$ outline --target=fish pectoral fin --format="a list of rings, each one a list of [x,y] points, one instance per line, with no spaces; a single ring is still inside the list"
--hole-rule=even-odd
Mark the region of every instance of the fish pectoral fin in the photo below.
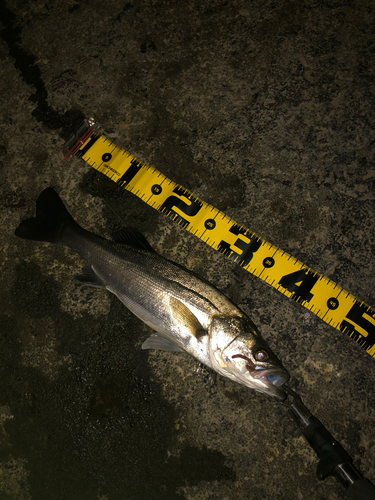
[[[169,300],[169,304],[174,318],[178,324],[179,324],[193,336],[198,340],[204,336],[208,333],[201,324],[197,318],[184,303],[172,296],[171,296]]]
[[[183,350],[161,335],[157,334],[152,334],[142,345],[142,349],[146,350],[147,349],[157,349],[166,351],[183,352]]]
[[[75,274],[74,279],[78,281],[82,284],[98,288],[106,288],[106,286],[101,280],[90,265],[85,265],[82,270],[82,274],[80,275],[76,275]]]

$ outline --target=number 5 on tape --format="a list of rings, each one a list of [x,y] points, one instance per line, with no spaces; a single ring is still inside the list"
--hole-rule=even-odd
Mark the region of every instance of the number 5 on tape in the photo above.
[[[244,269],[258,277],[311,311],[328,324],[350,336],[371,355],[375,357],[375,310],[324,276],[315,272],[296,259],[235,222],[221,211],[194,196],[191,192],[167,178],[162,173],[138,160],[128,152],[109,141],[106,137],[95,132],[96,126],[93,120],[86,120],[65,144],[65,160],[74,156],[84,159],[88,164],[143,200],[152,207],[163,213],[215,249],[239,264]]]

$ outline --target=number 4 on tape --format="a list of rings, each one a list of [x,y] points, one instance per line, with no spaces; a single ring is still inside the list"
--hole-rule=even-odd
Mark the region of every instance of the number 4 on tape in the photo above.
[[[346,291],[324,276],[315,272],[296,259],[235,222],[221,211],[194,196],[191,192],[167,178],[162,173],[138,160],[128,152],[112,143],[105,136],[97,134],[95,122],[90,119],[85,121],[65,144],[65,160],[74,156],[84,159],[88,164],[143,200],[152,207],[163,213],[216,250],[227,256],[249,272],[262,279],[288,297],[293,299],[311,311],[328,324],[350,336],[371,355],[375,357],[375,310]]]

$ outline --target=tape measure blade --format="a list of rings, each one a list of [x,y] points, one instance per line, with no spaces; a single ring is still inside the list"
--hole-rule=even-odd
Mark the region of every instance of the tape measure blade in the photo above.
[[[312,270],[292,256],[281,250],[249,230],[238,224],[221,211],[194,196],[190,191],[170,180],[155,168],[141,162],[129,153],[115,145],[105,137],[93,132],[74,154],[79,157],[121,186],[135,194],[149,205],[166,215],[216,250],[233,260],[250,273],[258,277],[288,297],[298,302],[331,326],[349,335],[371,355],[375,357],[375,311],[324,276]]]

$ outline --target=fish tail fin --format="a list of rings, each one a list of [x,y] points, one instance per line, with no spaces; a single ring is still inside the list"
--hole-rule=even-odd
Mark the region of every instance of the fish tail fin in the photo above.
[[[36,216],[22,221],[16,230],[15,235],[21,238],[54,243],[61,243],[63,230],[68,226],[74,226],[79,227],[70,214],[59,196],[53,188],[49,187],[40,194],[36,202]]]

